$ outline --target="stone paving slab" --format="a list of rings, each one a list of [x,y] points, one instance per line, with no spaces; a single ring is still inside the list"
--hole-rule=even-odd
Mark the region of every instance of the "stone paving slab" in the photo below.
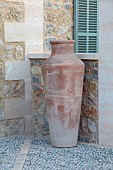
[[[18,136],[16,137],[12,137],[1,139],[0,140],[0,170],[113,170],[113,149],[106,147],[102,147],[94,144],[94,145],[87,144],[83,143],[78,143],[77,147],[69,148],[56,148],[52,147],[49,138],[45,138],[41,136]]]
[[[24,143],[22,146],[19,154],[15,162],[15,164],[13,170],[21,170],[24,164],[28,151],[29,150],[32,139],[32,136],[26,136],[26,140],[25,138]]]

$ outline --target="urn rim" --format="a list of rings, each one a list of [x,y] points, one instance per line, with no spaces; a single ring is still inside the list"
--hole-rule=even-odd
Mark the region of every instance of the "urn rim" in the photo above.
[[[74,44],[75,42],[75,40],[52,40],[51,39],[50,44]]]

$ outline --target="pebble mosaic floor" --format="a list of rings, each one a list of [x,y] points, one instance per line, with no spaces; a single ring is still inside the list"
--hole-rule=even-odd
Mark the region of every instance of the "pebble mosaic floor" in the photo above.
[[[21,137],[23,136],[19,137],[13,137],[2,139],[0,139],[0,170],[12,170],[14,166],[15,161],[20,151],[22,144],[24,143],[25,137]]]
[[[77,147],[69,148],[56,148],[52,147],[49,138],[45,138],[41,137],[43,136],[37,137],[38,136],[31,138],[30,144],[28,150],[26,154],[25,160],[23,164],[23,167],[19,168],[21,166],[16,166],[16,170],[113,170],[113,149],[108,148],[104,147],[100,147],[96,145],[83,144],[79,143]],[[12,138],[0,139],[0,170],[12,170],[14,169],[14,165],[19,156],[19,152],[23,153],[22,149],[22,145],[26,145],[24,143],[26,139],[24,138],[26,137],[10,137]]]

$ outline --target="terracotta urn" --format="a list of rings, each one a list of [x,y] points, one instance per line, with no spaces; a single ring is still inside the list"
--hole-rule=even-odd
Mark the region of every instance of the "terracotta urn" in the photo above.
[[[50,43],[52,47],[52,51],[50,57],[44,62],[42,66],[42,70],[44,81],[45,97],[47,113],[48,121],[49,123],[50,137],[52,145],[56,147],[72,147],[77,145],[78,135],[79,124],[81,108],[82,92],[83,83],[84,71],[84,65],[82,61],[74,54],[74,40],[63,40],[65,41],[60,40],[60,41],[55,40],[50,42]]]

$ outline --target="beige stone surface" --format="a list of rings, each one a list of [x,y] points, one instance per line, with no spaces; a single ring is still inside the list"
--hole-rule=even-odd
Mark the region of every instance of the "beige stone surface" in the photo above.
[[[29,79],[30,77],[30,68],[29,61],[27,62],[21,61],[15,62],[17,61],[12,62],[6,61],[5,66],[5,74],[6,72],[5,79],[8,80],[14,80],[25,79]]]
[[[110,131],[108,130],[109,131],[104,130],[106,131],[102,130],[104,131],[100,130],[99,133],[99,143],[100,145],[113,146],[113,135],[112,131]]]
[[[26,54],[26,56],[29,60],[29,52],[33,52],[36,53],[34,52],[41,53],[43,52],[43,38],[42,40],[40,39],[41,40],[31,41],[26,41],[25,43],[26,49],[26,53],[25,51]]]
[[[32,92],[31,88],[32,90],[31,83],[31,77],[29,78],[24,80],[25,82],[25,99],[31,99],[32,97]]]
[[[13,2],[24,2],[26,5],[26,3],[29,4],[34,4],[32,3],[37,4],[42,4],[43,6],[43,0],[28,0],[30,1],[26,0],[6,0],[4,1]]]
[[[101,71],[99,75],[100,75],[99,78],[100,84],[99,88],[101,89],[101,87],[106,86],[106,90],[107,89],[112,86],[113,86],[113,64],[111,63],[105,63],[104,61],[104,64],[100,64],[99,69],[100,67]],[[111,96],[112,98],[112,95]]]
[[[41,4],[25,4],[25,22],[30,23],[44,24],[43,23],[43,5]]]
[[[31,0],[27,1],[29,0],[24,0],[25,4],[42,4],[43,6],[43,0]]]
[[[7,42],[11,42],[9,41],[13,42],[26,41],[42,40],[43,38],[43,26],[42,24],[32,23],[13,23],[5,22],[4,25],[5,37],[5,41]]]
[[[103,107],[103,109],[101,109],[101,112],[103,112],[103,118],[100,119],[99,124],[99,130],[101,131],[105,131],[105,132],[109,131],[110,132],[111,131],[112,133],[113,129],[113,124],[112,126],[113,122],[113,110],[110,106],[109,108],[107,107]],[[107,111],[109,114],[106,114]]]
[[[25,120],[25,132],[26,134],[30,134],[32,131],[32,119],[31,110],[30,111],[30,115],[27,115],[26,113]],[[31,107],[29,108],[31,109]],[[31,104],[31,103],[30,102],[30,104]]]
[[[11,2],[24,2],[24,0],[6,0],[4,1]]]
[[[5,119],[10,119],[24,117],[27,115],[31,115],[31,100],[29,99],[30,100],[20,99],[15,99],[17,100],[13,99],[6,99],[5,102]]]
[[[109,1],[104,0],[104,3],[103,0],[100,0],[99,3],[100,7],[99,5],[99,11],[101,19],[106,19],[104,20],[108,19],[113,18],[113,9],[112,11],[113,7],[113,3],[112,0],[107,0]]]
[[[100,44],[100,52],[101,56],[100,54],[101,61],[101,64],[108,64],[113,63],[113,41],[109,42],[104,41],[104,42]]]
[[[17,158],[16,159],[15,164],[13,170],[22,170],[22,168],[24,164],[25,160],[27,156],[28,151],[30,147],[30,144],[32,140],[32,138],[31,136],[28,140],[28,136],[27,136],[25,141],[21,148],[21,149]]]
[[[100,0],[99,3],[99,21],[100,19],[99,26],[99,50],[100,54],[99,55],[99,99],[98,107],[99,111],[99,144],[107,145],[111,145],[113,146],[113,122],[113,106],[112,102],[113,98],[113,63],[112,65],[113,59],[113,45],[112,47],[113,41],[113,11],[112,9],[113,5],[113,1],[111,0],[106,1]],[[104,13],[104,17],[103,15]]]

